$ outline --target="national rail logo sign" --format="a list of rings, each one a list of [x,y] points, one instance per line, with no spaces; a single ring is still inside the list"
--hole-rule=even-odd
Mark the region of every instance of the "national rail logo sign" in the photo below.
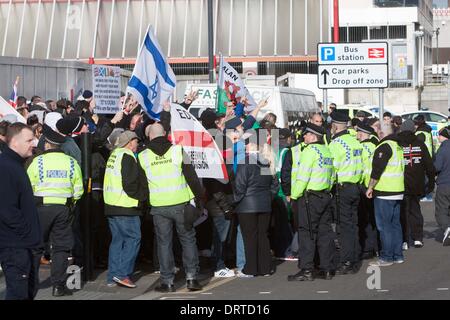
[[[384,59],[385,55],[385,51],[384,48],[369,48],[368,51],[368,55],[370,59]]]

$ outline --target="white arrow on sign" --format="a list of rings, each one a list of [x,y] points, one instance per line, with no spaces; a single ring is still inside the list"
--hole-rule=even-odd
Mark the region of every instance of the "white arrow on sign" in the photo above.
[[[387,65],[320,65],[318,72],[318,87],[321,89],[336,89],[359,88],[388,88],[388,72]]]

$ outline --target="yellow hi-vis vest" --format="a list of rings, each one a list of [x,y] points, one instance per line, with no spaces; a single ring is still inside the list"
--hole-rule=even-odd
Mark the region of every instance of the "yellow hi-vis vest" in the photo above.
[[[291,198],[296,200],[303,196],[304,192],[309,190],[318,191],[330,190],[333,183],[333,167],[332,158],[329,148],[322,144],[311,144],[304,149],[300,157],[300,165],[294,181],[292,181],[291,192]]]
[[[113,206],[128,208],[133,208],[138,206],[139,201],[128,196],[123,188],[122,181],[122,160],[124,155],[127,154],[137,161],[132,151],[128,149],[124,148],[116,148],[111,154],[107,162],[104,180],[104,186],[103,190],[104,200],[105,204]]]
[[[431,157],[433,157],[434,150],[433,149],[433,138],[431,133],[430,132],[422,131],[416,131],[415,134],[416,136],[420,134],[422,134],[425,136],[425,140],[424,142],[426,146]]]
[[[64,205],[69,204],[67,199],[73,199],[74,202],[80,199],[84,192],[82,176],[81,170],[76,160],[62,152],[49,152],[36,157],[32,162],[27,171],[33,190],[34,196],[38,197],[42,197],[43,204],[57,204]]]
[[[367,140],[369,141],[361,142],[361,144],[363,148],[362,154],[363,168],[363,182],[366,187],[369,185],[372,168],[372,164],[374,152],[376,148],[376,146],[371,140]]]
[[[404,192],[404,164],[403,149],[396,142],[391,140],[387,140],[379,145],[379,147],[385,144],[389,145],[392,151],[392,155],[384,171],[374,189],[375,190],[385,192],[397,192],[401,193]],[[375,152],[376,155],[376,149]]]
[[[306,145],[303,143],[301,143],[291,148],[292,159],[291,174],[291,187],[294,182],[296,178],[300,163],[300,157],[302,150]]]
[[[356,184],[362,182],[363,173],[362,154],[362,147],[358,140],[349,134],[345,134],[332,140],[329,146],[330,151],[333,158],[333,164],[337,177],[337,183],[352,183]]]
[[[183,153],[182,146],[174,145],[164,155],[160,156],[149,149],[147,149],[140,153],[138,157],[141,166],[145,171],[148,182],[150,197],[149,196],[150,205],[156,207],[167,206],[171,206],[189,202],[194,196],[184,177],[182,170]]]

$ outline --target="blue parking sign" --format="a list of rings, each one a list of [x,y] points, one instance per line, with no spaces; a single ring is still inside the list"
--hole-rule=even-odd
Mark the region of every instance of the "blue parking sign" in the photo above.
[[[335,61],[336,57],[335,52],[335,47],[322,47],[321,50],[321,60],[324,61]]]

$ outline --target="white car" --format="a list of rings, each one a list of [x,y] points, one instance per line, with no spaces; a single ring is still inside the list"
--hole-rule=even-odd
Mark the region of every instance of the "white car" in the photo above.
[[[426,111],[422,110],[422,111],[407,112],[402,114],[401,116],[403,120],[407,120],[408,119],[413,120],[419,115],[423,115],[427,124],[432,128],[432,134],[434,138],[435,141],[437,141],[438,134],[439,130],[448,125],[448,116],[445,115],[441,113],[432,111]]]

